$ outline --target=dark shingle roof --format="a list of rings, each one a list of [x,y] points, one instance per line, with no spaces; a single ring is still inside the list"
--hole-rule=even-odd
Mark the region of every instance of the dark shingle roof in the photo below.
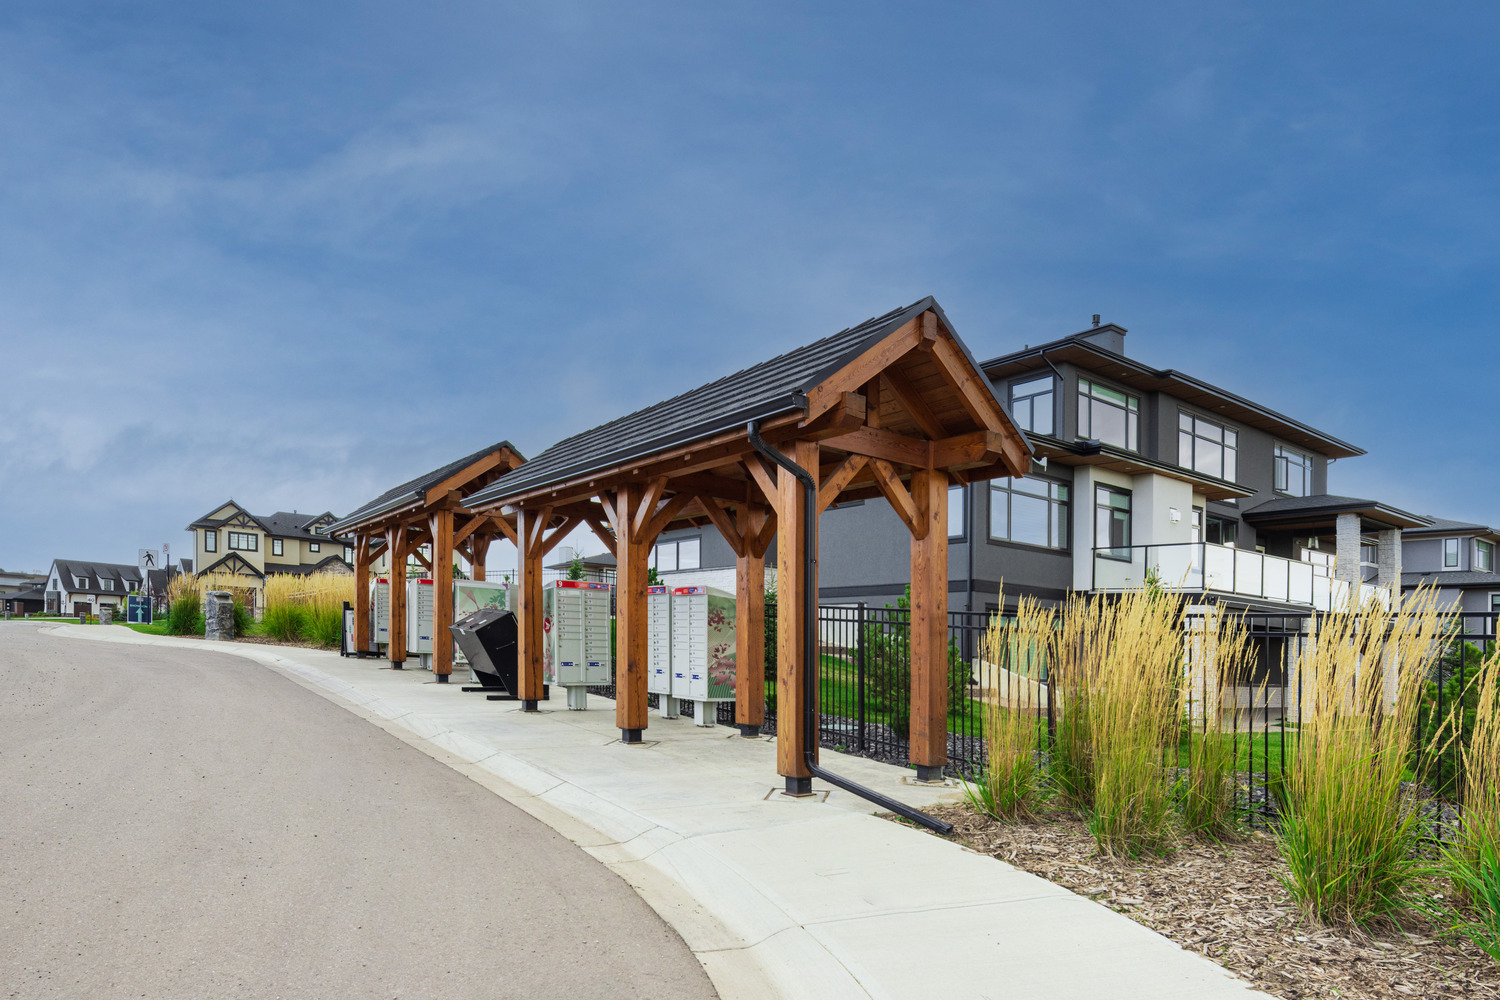
[[[256,517],[265,527],[268,534],[278,537],[303,539],[313,541],[324,541],[337,538],[331,530],[331,526],[325,525],[324,533],[315,532],[308,526],[314,521],[324,517],[332,517],[331,512],[325,512],[321,514],[308,514],[292,513],[283,511],[267,516]]]
[[[60,559],[55,561],[64,592],[73,593],[83,592],[92,593],[127,593],[130,583],[142,583],[141,575],[137,566],[125,564],[114,564]],[[97,586],[100,578],[113,580],[121,585],[110,591],[104,591]],[[87,585],[83,588],[76,587],[75,578],[84,578]]]
[[[1484,525],[1428,516],[1431,525],[1406,530],[1412,534],[1483,533],[1496,533],[1494,528]]]
[[[329,566],[335,564],[349,567],[347,563],[339,555],[331,555],[315,564],[286,564],[266,563],[265,568],[265,575],[308,575],[327,570]]]
[[[1489,587],[1500,589],[1500,574],[1477,571],[1432,571],[1428,572],[1403,572],[1402,583],[1404,587],[1413,587],[1423,584],[1434,584],[1440,587]]]
[[[509,441],[501,441],[388,490],[330,526],[330,530],[347,531],[362,522],[420,499],[428,489],[471,464],[500,449],[507,449],[520,454]]]
[[[1267,501],[1245,510],[1244,518],[1252,523],[1258,520],[1302,514],[1315,515],[1321,514],[1356,513],[1387,515],[1397,522],[1408,521],[1414,524],[1426,524],[1427,518],[1397,509],[1378,501],[1334,495],[1323,494],[1303,497],[1280,497]]]
[[[949,331],[954,329],[931,296],[738,372],[561,441],[491,485],[464,499],[466,504],[491,503],[740,427],[752,420],[767,419],[805,408],[805,394],[860,353],[927,309],[936,311]]]

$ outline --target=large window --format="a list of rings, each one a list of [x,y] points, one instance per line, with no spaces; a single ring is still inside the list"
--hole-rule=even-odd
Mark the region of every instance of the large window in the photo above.
[[[1079,423],[1078,436],[1135,451],[1139,449],[1139,400],[1135,397],[1080,378],[1079,385]]]
[[[1234,547],[1237,537],[1237,521],[1213,515],[1207,517],[1206,541],[1210,543]]]
[[[1237,477],[1237,432],[1224,426],[1186,412],[1179,412],[1179,465],[1197,472],[1234,482]]]
[[[230,550],[253,551],[258,550],[258,536],[252,533],[229,531],[227,535],[227,545]]]
[[[1065,550],[1068,545],[1069,489],[1067,485],[1043,480],[1006,478],[992,481],[990,495],[990,537],[995,540],[1007,541]]]
[[[1309,496],[1312,492],[1312,460],[1310,456],[1277,444],[1274,453],[1274,486],[1276,490],[1297,497]]]
[[[947,529],[950,540],[966,537],[965,505],[964,501],[966,488],[962,486],[949,486],[948,493]]]
[[[677,541],[659,543],[653,548],[649,565],[661,572],[671,572],[682,570],[696,569],[700,567],[701,538],[690,538]]]
[[[1456,538],[1444,539],[1443,546],[1443,569],[1458,569],[1460,564],[1460,540]]]
[[[1493,572],[1494,566],[1494,547],[1492,543],[1484,541],[1476,541],[1474,555],[1474,571]]]
[[[1011,412],[1014,419],[1023,430],[1051,436],[1054,432],[1054,378],[1051,374],[1011,385],[1010,392]]]
[[[217,551],[217,543],[218,539],[216,530],[204,530],[204,548],[206,552],[212,553]]]
[[[1101,485],[1096,487],[1096,518],[1095,545],[1097,554],[1116,559],[1129,560],[1131,541],[1131,495],[1129,491]]]

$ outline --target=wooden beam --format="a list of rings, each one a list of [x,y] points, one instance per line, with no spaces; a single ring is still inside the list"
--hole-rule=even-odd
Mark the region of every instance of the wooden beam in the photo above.
[[[921,334],[916,348],[923,352],[932,352],[939,341],[937,316],[933,310],[926,310],[919,318],[921,322]]]
[[[452,491],[462,489],[478,477],[503,465],[508,469],[513,468],[520,464],[520,457],[506,448],[499,448],[477,459],[474,463],[459,470],[424,491],[424,500],[428,505]]]
[[[760,454],[756,453],[746,457],[742,465],[760,490],[766,501],[774,504],[778,496],[778,488],[775,474],[767,468]]]
[[[867,417],[867,401],[863,395],[851,390],[840,393],[834,405],[817,417],[804,421],[800,426],[797,435],[798,439],[818,440],[851,431],[864,425]]]
[[[605,547],[606,551],[612,555],[616,555],[617,538],[601,518],[587,519],[586,524]]]
[[[371,643],[370,600],[370,581],[371,549],[369,535],[360,535],[356,538],[354,568],[355,581],[354,608],[354,622],[355,626],[354,651],[363,653],[369,651]]]
[[[670,499],[655,512],[641,532],[641,536],[646,539],[648,545],[654,544],[655,540],[673,519],[691,502],[696,499],[695,495],[688,493],[679,493]]]
[[[490,519],[487,515],[474,515],[469,517],[464,525],[453,532],[453,543],[455,547],[462,545],[474,532],[488,523]]]
[[[858,454],[916,468],[926,468],[930,457],[928,442],[882,429],[863,427],[849,433],[824,439],[823,445],[831,449]]]
[[[543,651],[545,639],[543,620],[543,581],[541,541],[551,514],[549,506],[538,509],[520,508],[516,514],[516,532],[519,539],[517,558],[517,586],[511,609],[517,614],[518,638],[518,695],[524,711],[536,711],[542,698],[543,682]]]
[[[388,605],[389,612],[387,658],[394,668],[400,669],[406,658],[406,582],[407,528],[403,525],[396,525],[387,531],[387,550],[390,556],[387,577],[389,582]]]
[[[659,505],[664,498],[669,479],[664,476],[658,476],[647,483],[634,514],[635,520],[630,526],[631,535],[641,535],[657,511]]]
[[[820,513],[836,501],[839,494],[865,466],[868,460],[865,456],[852,454],[846,457],[833,472],[823,479],[819,488],[818,509]]]
[[[646,594],[650,541],[637,529],[646,527],[655,508],[659,492],[637,484],[626,484],[616,492],[616,523],[623,529],[617,543],[616,638],[616,722],[624,741],[637,740],[648,725],[648,618]]]
[[[488,532],[478,532],[469,539],[469,556],[471,567],[471,574],[475,580],[483,582],[487,577],[487,556],[492,537]]]
[[[933,440],[948,437],[947,430],[926,404],[920,393],[905,374],[892,367],[883,373],[895,396],[925,435]]]
[[[995,431],[1007,430],[1006,421],[988,384],[978,372],[974,371],[956,347],[946,339],[940,339],[935,346],[932,356],[943,376],[956,391],[965,410],[980,427]]]
[[[419,549],[414,546],[410,550],[409,555],[414,556],[416,560],[430,572],[433,570],[433,563],[427,557],[423,555]]]
[[[919,321],[915,318],[901,326],[807,393],[808,405],[804,420],[811,421],[838,404],[844,391],[855,390],[873,378],[915,347],[920,337]]]
[[[711,496],[699,496],[698,498],[710,520],[733,551],[738,561],[746,557],[746,539],[741,527],[734,522],[727,511]]]
[[[990,463],[1003,456],[1008,435],[998,431],[982,430],[934,441],[932,445],[932,465],[936,468],[948,468],[958,466],[975,466]]]
[[[914,537],[921,537],[926,529],[915,502],[889,463],[881,459],[875,459],[872,464],[876,477],[876,485]]]
[[[948,654],[948,574],[947,475],[941,470],[920,470],[912,476],[912,486],[925,519],[925,529],[920,535],[914,533],[911,543],[911,635],[910,644],[911,674],[910,761],[918,766],[920,778],[940,778],[947,759]]]
[[[881,376],[877,374],[863,387],[863,392],[867,399],[867,426],[877,428],[881,426],[880,410],[882,403]]]
[[[759,528],[750,547],[752,553],[758,557],[764,557],[777,532],[778,520],[774,509],[764,509],[764,519],[760,524]]]
[[[742,544],[736,551],[736,657],[735,712],[737,725],[757,730],[764,722],[765,696],[765,574],[764,551],[756,552],[750,538],[756,526],[754,515],[747,506],[741,506],[733,533],[740,536]],[[742,733],[752,734],[745,728]]]
[[[575,515],[566,518],[562,524],[552,530],[541,544],[540,549],[542,556],[546,556],[572,531],[584,523],[584,518]]]

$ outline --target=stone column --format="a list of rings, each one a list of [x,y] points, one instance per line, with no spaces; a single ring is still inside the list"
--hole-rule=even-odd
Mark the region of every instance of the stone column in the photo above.
[[[210,591],[205,596],[204,610],[205,616],[205,638],[209,640],[229,641],[233,639],[233,594],[228,591]]]
[[[1337,514],[1334,578],[1348,582],[1356,588],[1361,581],[1361,543],[1360,520],[1359,515],[1348,513]]]
[[[1379,532],[1377,561],[1378,569],[1377,584],[1382,587],[1391,588],[1395,598],[1399,599],[1401,591],[1402,559],[1402,532],[1398,529],[1386,529]]]

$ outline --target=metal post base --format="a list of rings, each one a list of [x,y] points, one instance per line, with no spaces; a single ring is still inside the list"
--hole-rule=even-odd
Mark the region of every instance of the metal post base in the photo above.
[[[538,712],[538,700],[523,700],[522,710],[526,712]]]
[[[402,670],[404,667],[404,661],[391,661],[391,668],[395,670]]]
[[[760,724],[739,724],[740,736],[747,738],[758,738],[760,735]]]
[[[437,674],[436,679],[437,683],[444,684],[449,683],[450,675],[446,674]]]
[[[716,725],[717,713],[717,702],[703,701],[694,702],[694,722],[697,727],[712,727]]]
[[[583,711],[587,709],[587,688],[580,686],[571,686],[566,688],[567,696],[567,708],[572,711]]]
[[[627,729],[623,728],[620,730],[621,736],[621,742],[625,744],[640,744],[643,740],[643,730],[639,729]]]
[[[666,719],[675,719],[679,717],[679,703],[677,698],[664,694],[658,694],[658,704],[660,717]]]
[[[784,794],[799,797],[812,796],[812,777],[786,777]]]
[[[916,765],[917,779],[921,781],[940,782],[944,781],[944,766],[940,765]]]

